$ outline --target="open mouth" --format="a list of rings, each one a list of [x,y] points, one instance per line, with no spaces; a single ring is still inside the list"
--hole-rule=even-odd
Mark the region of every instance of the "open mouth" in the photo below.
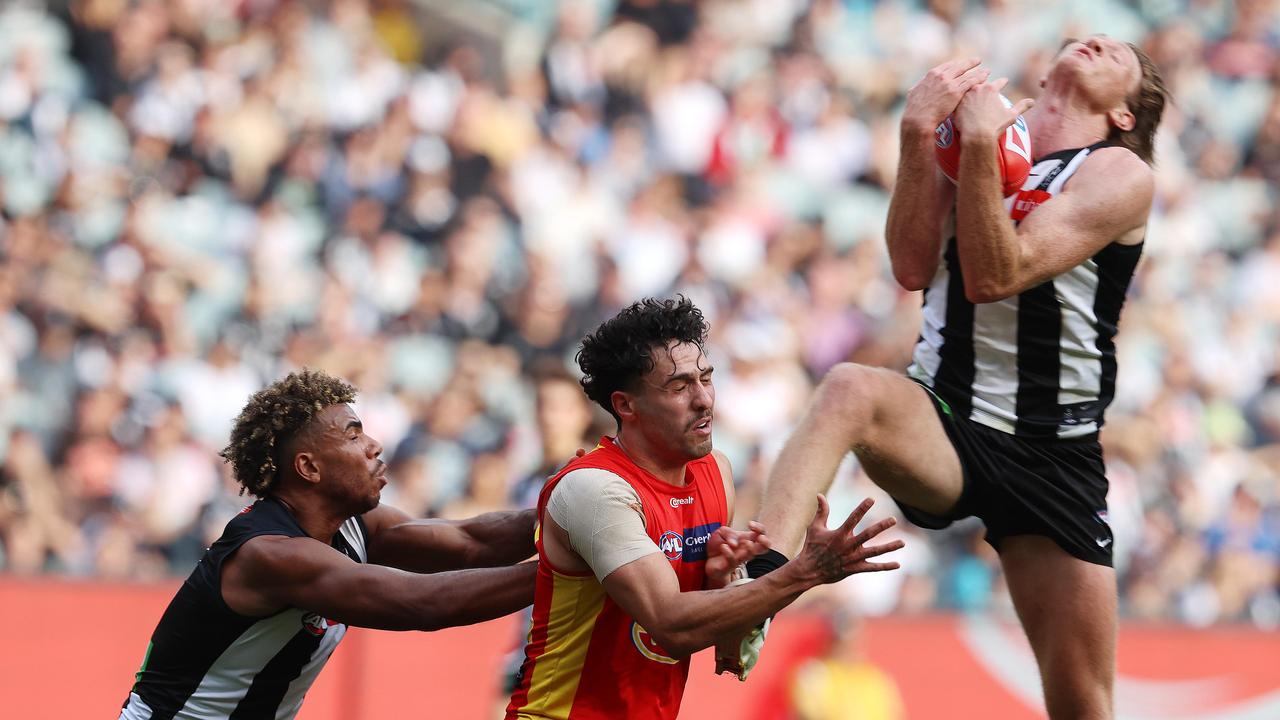
[[[712,418],[709,416],[693,425],[692,430],[698,434],[708,434],[711,432],[712,422]]]

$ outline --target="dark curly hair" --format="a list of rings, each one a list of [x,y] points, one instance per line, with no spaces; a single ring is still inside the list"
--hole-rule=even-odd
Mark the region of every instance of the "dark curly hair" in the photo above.
[[[324,407],[352,402],[357,394],[353,386],[321,371],[305,369],[291,374],[252,395],[234,422],[228,446],[219,453],[226,461],[231,463],[235,479],[242,485],[241,495],[246,491],[260,498],[269,496],[278,481],[278,454]]]
[[[701,311],[686,298],[681,296],[677,299],[661,300],[646,298],[629,306],[585,336],[575,359],[583,374],[581,384],[588,397],[609,412],[617,422],[621,420],[613,409],[611,398],[612,392],[631,389],[637,381],[656,366],[652,354],[655,347],[665,347],[672,342],[691,343],[703,349],[709,329]]]

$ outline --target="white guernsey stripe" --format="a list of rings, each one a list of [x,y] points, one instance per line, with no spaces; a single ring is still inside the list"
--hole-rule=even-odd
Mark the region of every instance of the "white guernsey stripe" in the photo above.
[[[347,631],[347,625],[338,624],[328,628],[320,644],[313,653],[309,662],[304,666],[296,679],[292,681],[276,713],[276,720],[292,720],[300,709],[306,693]]]
[[[1075,155],[1049,185],[1047,190],[1051,195],[1055,195],[1060,192],[1068,180],[1085,160],[1091,151],[1085,148]],[[1062,160],[1053,160],[1053,164],[1059,164]],[[1052,170],[1052,166],[1045,169],[1047,173]]]
[[[970,419],[1006,432],[1013,432],[1013,420],[1016,416],[1015,404],[1018,386],[1017,367],[1018,295],[998,302],[975,305],[973,338],[975,363],[972,389],[973,401]]]
[[[131,692],[128,700],[119,717],[119,720],[150,720],[153,716],[153,711],[135,692]]]
[[[1096,348],[1097,334],[1097,319],[1093,310],[1097,295],[1098,281],[1097,265],[1093,260],[1087,261],[1054,279],[1055,289],[1062,307],[1062,333],[1059,356],[1061,365],[1060,372],[1058,403],[1063,406],[1098,400],[1102,373],[1101,358]],[[1087,149],[1076,154],[1049,186],[1048,193],[1057,195],[1091,152]],[[1057,434],[1059,438],[1076,437],[1098,432],[1099,426],[1095,420],[1087,423],[1059,426]]]
[[[941,358],[938,352],[943,343],[942,331],[946,323],[947,299],[949,278],[944,257],[948,239],[954,235],[954,213],[947,215],[942,232],[942,241],[940,245],[938,265],[930,285],[925,292],[921,336],[916,346],[912,361],[908,369],[909,376],[931,385],[931,381],[940,366]]]
[[[923,309],[921,336],[909,373],[913,377],[928,383],[936,373],[941,361],[938,351],[943,342],[941,331],[945,324],[947,297],[948,275],[944,270],[940,270],[927,292]]]
[[[343,537],[351,548],[358,554],[360,563],[368,563],[366,541],[363,532],[362,532],[357,518],[353,517],[346,520],[340,527],[340,532]]]
[[[1097,264],[1089,260],[1054,280],[1055,289],[1064,311],[1060,345],[1061,368],[1060,373],[1058,402],[1063,405],[1095,400],[1099,395],[1101,380],[1101,353],[1097,350],[1098,329],[1094,309],[1098,288]]]
[[[198,687],[178,714],[176,718],[206,718],[229,717],[253,682],[255,675],[269,661],[297,634],[302,625],[303,610],[287,609],[250,627],[223,653],[207,671]]]

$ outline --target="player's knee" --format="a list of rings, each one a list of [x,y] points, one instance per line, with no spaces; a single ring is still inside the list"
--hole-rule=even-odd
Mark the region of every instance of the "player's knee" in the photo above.
[[[1087,682],[1077,683],[1063,682],[1056,688],[1046,688],[1046,706],[1051,720],[1110,720],[1113,716],[1113,705],[1110,688],[1095,682]]]
[[[876,387],[879,381],[875,369],[851,363],[840,363],[829,370],[816,392],[814,401],[827,422],[840,422],[847,427],[855,430],[868,422],[873,412],[877,398]]]
[[[1112,685],[1112,670],[1089,663],[1050,662],[1043,672],[1045,684],[1046,701],[1051,719],[1074,718],[1104,720],[1112,717],[1113,696]]]

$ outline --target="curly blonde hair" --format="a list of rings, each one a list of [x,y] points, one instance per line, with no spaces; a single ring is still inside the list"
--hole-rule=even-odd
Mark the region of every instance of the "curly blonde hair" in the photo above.
[[[234,422],[229,444],[218,454],[232,465],[234,477],[242,485],[241,494],[246,491],[260,498],[268,496],[278,481],[277,453],[325,407],[352,402],[356,394],[355,388],[344,381],[317,370],[306,369],[290,374],[252,395]]]

